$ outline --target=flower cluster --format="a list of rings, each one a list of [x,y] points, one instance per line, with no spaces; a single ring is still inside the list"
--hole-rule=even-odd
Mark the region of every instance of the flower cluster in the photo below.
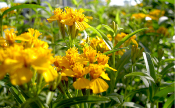
[[[76,29],[80,30],[80,31],[84,30],[88,27],[90,26],[85,22],[87,22],[89,17],[85,17],[84,13],[83,15],[84,10],[82,9],[76,10],[78,9],[73,10],[73,9],[66,7],[68,8],[64,8],[65,10],[64,12],[63,9],[57,8],[54,10],[54,15],[47,19],[49,22],[55,21],[55,20],[59,22],[57,23],[61,23],[66,25],[71,26],[75,25]]]
[[[165,14],[165,11],[157,9],[154,10],[150,12],[149,13],[147,16],[154,20],[158,20],[159,18]]]
[[[69,49],[66,51],[66,55],[62,57],[58,56],[55,57],[54,65],[57,67],[57,71],[61,71],[62,75],[61,73],[63,79],[61,80],[69,80],[65,77],[73,77],[77,79],[78,80],[74,81],[73,85],[75,89],[92,89],[93,93],[98,93],[103,92],[107,90],[109,86],[108,85],[103,79],[111,80],[105,72],[105,67],[107,67],[113,70],[116,71],[116,70],[110,67],[109,67],[108,62],[109,57],[99,52],[98,52],[91,47],[89,46],[87,46],[83,48],[83,53],[81,54],[78,53],[78,49],[74,47]],[[100,77],[104,78],[102,79]]]
[[[157,33],[156,36],[158,36],[162,35],[166,37],[169,37],[170,35],[167,28],[166,28],[162,26],[160,27],[156,30],[151,26],[147,27],[150,28],[145,32],[148,33]]]
[[[138,13],[132,14],[131,18],[138,19],[136,20],[140,19],[139,20],[146,18],[144,17],[149,17],[153,20],[157,20],[166,13],[164,12],[166,11],[158,10],[160,9],[156,9],[152,11],[147,14],[142,13]]]
[[[8,28],[5,32],[5,38],[1,38],[0,41],[1,44],[0,49],[0,71],[1,69],[0,79],[1,79],[8,73],[10,76],[11,83],[14,85],[21,85],[30,81],[33,76],[33,73],[36,72],[44,77],[45,81],[48,82],[52,81],[58,76],[57,72],[52,65],[53,63],[53,57],[50,49],[48,49],[48,44],[45,42],[38,39],[38,37],[42,34],[38,31],[33,29],[28,29],[29,32],[24,33],[18,36],[16,36],[16,32],[14,29],[8,30]]]
[[[90,46],[98,51],[101,51],[99,52],[103,53],[107,51],[109,51],[109,48],[108,47],[102,38],[99,38],[98,36],[95,38],[91,38],[89,44]],[[137,46],[138,48],[138,44],[136,40],[134,39],[136,39],[136,35],[133,36],[129,39],[122,45],[121,44],[120,48],[126,47],[131,43]],[[120,41],[126,36],[128,35],[122,32],[121,34],[117,34],[114,38],[115,42],[114,40],[115,43],[113,44],[115,45]],[[115,55],[123,55],[125,51],[124,49],[114,52],[117,54]],[[109,33],[107,36],[110,41],[112,41],[112,37]],[[87,41],[83,40],[84,41],[80,44],[85,46],[85,42]]]
[[[142,13],[134,13],[136,14],[132,14],[131,18],[137,19],[141,19],[140,20],[145,18],[146,16],[146,14]]]
[[[90,40],[88,41],[90,41],[89,45],[94,49],[101,52],[102,53],[108,51],[109,51],[109,49],[103,39],[97,36],[95,37],[97,38],[90,38]],[[84,46],[86,41],[85,39],[82,39],[82,41],[81,45]]]

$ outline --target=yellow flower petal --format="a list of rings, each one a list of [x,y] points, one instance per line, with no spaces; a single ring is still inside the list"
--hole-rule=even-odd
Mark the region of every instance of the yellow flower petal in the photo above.
[[[54,15],[55,16],[51,16],[51,17],[47,19],[50,24],[51,22],[57,20],[56,16]]]
[[[103,79],[99,78],[91,80],[90,87],[91,90],[92,88],[93,92],[94,93],[97,94],[95,93],[100,93],[106,91],[107,90],[109,86],[108,85]]]
[[[80,78],[76,81],[73,83],[73,85],[75,89],[79,89],[80,90],[85,88],[89,88],[90,81],[89,80],[84,78],[83,76],[82,78]]]
[[[10,79],[12,84],[15,85],[21,85],[30,81],[33,75],[33,72],[28,68],[21,68],[17,69],[14,73],[13,71],[13,74],[10,75]]]
[[[61,75],[63,76],[67,76],[74,77],[74,72],[70,69],[66,69],[62,71]]]
[[[50,66],[48,70],[43,72],[42,74],[46,82],[49,82],[54,80],[58,75],[57,71],[51,66]]]
[[[106,67],[114,71],[118,71],[117,70],[111,67],[107,64],[105,64],[105,68]]]
[[[110,79],[106,73],[104,72],[103,71],[101,75],[100,75],[103,79],[110,80]]]

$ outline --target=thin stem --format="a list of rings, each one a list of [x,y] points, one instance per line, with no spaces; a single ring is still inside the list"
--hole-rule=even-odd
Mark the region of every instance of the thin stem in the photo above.
[[[0,17],[1,17],[0,20],[1,34],[0,38],[1,37],[3,37],[3,25],[2,20],[3,20],[1,16]]]

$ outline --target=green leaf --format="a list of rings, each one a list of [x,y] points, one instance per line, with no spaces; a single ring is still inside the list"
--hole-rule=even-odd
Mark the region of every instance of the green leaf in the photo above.
[[[147,71],[150,76],[155,80],[156,80],[156,74],[154,68],[153,62],[152,62],[150,54],[146,52],[143,52],[143,55],[146,66]]]
[[[175,102],[175,97],[174,99],[175,95],[175,94],[172,94],[167,100],[164,105],[163,108],[172,108],[172,106]]]
[[[119,27],[121,22],[120,17],[120,11],[117,11],[117,12],[115,19],[116,23],[117,21],[117,23]]]
[[[129,51],[125,52],[116,64],[116,66],[117,72],[115,73],[118,73],[122,70],[125,64],[128,63],[128,62],[131,57],[131,50],[127,50]],[[116,75],[117,78],[117,74]]]
[[[144,52],[143,51],[144,62],[145,60],[146,68],[148,73],[154,80],[155,82],[156,80],[156,74],[155,74],[153,62],[152,63],[151,56],[148,54],[150,53]],[[155,83],[153,83],[150,81],[148,81],[150,86],[149,87],[149,96],[150,94],[149,98],[150,96],[150,101],[152,101],[152,99],[155,93],[155,85],[156,87]]]
[[[132,95],[137,94],[135,93],[140,93],[140,91],[143,95],[144,93],[142,92],[147,92],[148,88],[142,88],[140,89],[134,90],[126,94],[128,95],[125,96],[125,100],[126,99]]]
[[[54,102],[53,104],[53,108],[59,108],[66,107],[77,104],[82,103],[87,103],[85,102],[90,103],[106,103],[110,101],[111,100],[107,97],[97,96],[80,96],[78,97],[74,97],[72,98],[59,100]]]
[[[175,3],[174,0],[159,0],[161,1],[168,2],[174,4]]]
[[[105,107],[108,108],[109,108],[115,105],[116,106],[121,106],[123,102],[123,96],[116,93],[112,93],[107,96],[108,97],[112,100],[110,102],[105,104]]]
[[[101,25],[104,27],[109,31],[113,32],[114,34],[114,31],[110,26],[106,25]]]
[[[46,3],[48,6],[51,12],[53,11],[53,9],[50,3],[46,1],[43,2]]]
[[[144,108],[144,107],[140,105],[133,102],[124,102],[123,106],[127,107],[140,108]]]
[[[25,98],[24,97],[16,88],[12,87],[10,87],[9,90],[17,101],[18,102],[21,104],[25,102]]]
[[[133,72],[131,73],[130,73],[124,76],[124,77],[135,76],[140,76],[141,78],[141,76],[147,79],[152,81],[153,83],[154,81],[154,80],[149,74],[141,72]]]
[[[129,34],[120,41],[119,41],[115,47],[113,48],[118,48],[126,41],[130,38],[137,33],[145,30],[149,28],[143,28],[138,30],[137,30],[134,32],[130,34]]]
[[[159,73],[163,76],[171,71],[168,71],[170,68],[174,66],[174,63],[171,63],[169,64]]]
[[[119,48],[115,49],[108,51],[102,54],[108,55],[106,54],[110,54],[117,51],[124,49],[130,49],[128,48]]]
[[[157,101],[164,97],[168,95],[168,93],[174,92],[174,84],[171,85],[173,86],[166,87],[166,88],[161,90],[157,92],[153,98],[156,102],[157,99]]]
[[[25,103],[22,104],[21,108],[45,108],[43,104],[43,102],[41,102],[41,100],[37,97],[32,98],[28,99]]]
[[[78,6],[78,4],[77,0],[72,0],[72,3],[77,6]]]
[[[171,62],[175,61],[175,58],[170,58],[168,59],[162,60],[163,64],[165,62]]]
[[[43,9],[47,8],[39,5],[29,4],[22,4],[20,5],[14,6],[10,8],[3,12],[4,13],[0,16],[1,18],[6,14],[11,11],[17,9],[30,8],[41,8]]]
[[[106,97],[108,97],[114,100],[118,103],[123,103],[123,96],[116,93],[111,93],[111,94]]]

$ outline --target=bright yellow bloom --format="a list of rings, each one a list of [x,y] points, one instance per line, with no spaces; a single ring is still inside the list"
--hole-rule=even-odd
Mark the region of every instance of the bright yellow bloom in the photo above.
[[[10,31],[7,29],[5,32],[5,38],[7,42],[11,45],[13,45],[15,42],[17,30],[16,32],[14,29],[10,29]]]
[[[7,43],[5,39],[2,37],[0,37],[0,47],[4,48],[7,47]]]
[[[88,59],[90,63],[92,63],[96,62],[96,59],[97,51],[92,48],[93,47],[87,46],[89,47],[84,47],[83,50],[83,56]]]
[[[27,30],[30,31],[25,33],[24,33],[16,37],[16,40],[20,40],[25,42],[24,46],[27,48],[30,48],[34,46],[34,44],[37,46],[41,46],[46,48],[49,46],[45,44],[47,43],[46,42],[42,42],[42,43],[38,41],[38,37],[42,34],[37,30],[35,30],[31,28]],[[41,45],[38,45],[39,44]]]
[[[94,90],[93,91],[93,93],[98,93],[103,92],[107,90],[109,86],[108,85],[103,79],[99,78],[100,76],[105,79],[107,80],[111,80],[110,79],[107,74],[105,74],[104,66],[96,64],[90,64],[89,68],[90,70],[90,75],[92,78],[91,82],[90,83],[90,89]]]
[[[58,75],[57,71],[54,69],[55,68],[50,65],[51,66],[47,67],[48,69],[43,71],[42,74],[46,82],[49,82],[54,80]]]
[[[75,25],[76,29],[80,30],[81,31],[82,31],[89,27],[90,26],[86,23],[88,20],[87,18],[89,17],[85,17],[84,13],[83,15],[84,10],[82,9],[76,10],[78,9],[73,10],[73,9],[67,7],[67,9],[66,7],[64,12],[62,9],[58,8],[57,7],[54,11],[54,16],[51,16],[51,17],[47,19],[49,23],[50,22],[57,20],[58,22],[59,23],[60,23],[71,26]]]
[[[140,13],[135,13],[137,14],[132,14],[131,18],[135,18],[137,20],[138,19],[142,19],[146,17],[146,14]]]
[[[147,16],[154,20],[157,20],[166,13],[164,12],[166,11],[162,10],[156,9],[150,12],[149,13]]]

